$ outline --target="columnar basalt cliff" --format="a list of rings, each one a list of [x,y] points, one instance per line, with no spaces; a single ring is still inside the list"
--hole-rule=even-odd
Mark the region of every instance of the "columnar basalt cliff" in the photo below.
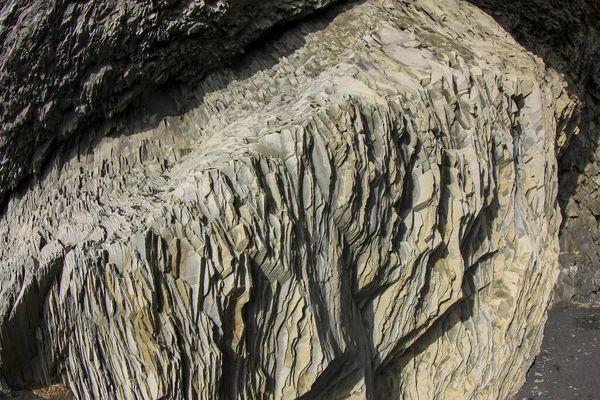
[[[0,122],[0,154],[0,200],[29,174],[38,174],[48,156],[58,143],[72,138],[91,126],[120,113],[146,90],[173,78],[184,80],[198,77],[240,52],[243,47],[272,27],[313,12],[328,4],[331,0],[235,0],[177,1],[173,0],[67,1],[6,0],[0,7]]]
[[[522,47],[491,18],[472,5],[458,0],[414,1],[368,0],[334,5],[247,52],[228,67],[206,75],[207,64],[181,68],[183,79],[134,99],[126,110],[111,96],[127,86],[129,74],[145,81],[139,88],[163,81],[161,60],[181,60],[174,37],[159,47],[166,20],[130,9],[129,19],[156,32],[131,45],[134,52],[157,48],[163,52],[152,68],[126,57],[97,95],[96,100],[67,136],[56,125],[43,132],[54,141],[52,153],[24,136],[23,154],[47,160],[20,191],[8,191],[0,225],[0,371],[3,389],[29,381],[67,384],[77,398],[137,398],[409,399],[507,398],[518,390],[540,346],[544,324],[559,271],[557,149],[575,133],[579,102],[560,75]],[[99,23],[88,26],[90,53],[112,33]],[[15,8],[1,14],[15,23],[1,35],[15,35],[28,12]],[[198,9],[225,7],[219,21],[240,18],[235,3],[215,2]],[[283,9],[293,15],[325,3],[295,1]],[[27,166],[18,155],[5,153],[6,172]],[[162,2],[153,7],[192,7],[196,2]],[[218,46],[195,36],[193,49]],[[89,3],[91,16],[104,6]],[[47,21],[63,20],[50,12]],[[8,135],[5,146],[19,139]]]

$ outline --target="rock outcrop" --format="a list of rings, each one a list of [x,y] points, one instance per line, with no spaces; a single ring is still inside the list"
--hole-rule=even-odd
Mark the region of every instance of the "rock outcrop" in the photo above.
[[[10,194],[0,223],[0,356],[4,388],[26,381],[65,382],[78,398],[356,398],[381,399],[506,398],[518,390],[539,347],[559,268],[556,143],[563,143],[574,132],[577,104],[559,75],[513,40],[495,21],[470,4],[455,0],[427,1],[368,0],[334,7],[240,58],[235,65],[211,74],[196,85],[173,85],[143,97],[124,115],[106,119],[78,132],[76,143],[62,143],[27,189]],[[173,104],[189,105],[185,112],[164,112]]]
[[[550,66],[563,74],[569,83],[569,91],[577,96],[581,103],[580,118],[576,120],[578,135],[574,135],[559,154],[559,201],[563,214],[563,223],[560,234],[561,252],[561,274],[557,288],[557,302],[575,302],[600,301],[600,203],[598,194],[600,187],[600,2],[591,0],[562,0],[549,2],[541,0],[519,0],[510,2],[495,0],[468,0],[491,14],[526,47],[535,53],[541,55]]]
[[[36,1],[6,0],[0,7],[0,155],[0,201],[29,174],[39,174],[49,156],[60,142],[68,141],[95,124],[119,114],[136,98],[144,95],[145,91],[173,79],[183,81],[202,76],[240,52],[247,45],[274,26],[302,16],[326,6],[332,0],[236,0],[211,0],[93,1]]]

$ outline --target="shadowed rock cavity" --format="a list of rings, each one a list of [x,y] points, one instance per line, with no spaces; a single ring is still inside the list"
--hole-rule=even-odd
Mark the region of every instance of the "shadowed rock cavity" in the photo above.
[[[3,389],[28,381],[65,382],[78,398],[256,398],[369,398],[506,398],[518,390],[538,350],[559,267],[556,143],[565,143],[574,132],[578,106],[560,75],[526,50],[488,16],[465,2],[366,0],[310,19],[195,85],[169,86],[144,97],[125,117],[109,119],[78,132],[80,140],[49,156],[48,163],[28,189],[9,195],[0,224],[0,348]],[[175,104],[188,106],[184,113],[164,113]]]

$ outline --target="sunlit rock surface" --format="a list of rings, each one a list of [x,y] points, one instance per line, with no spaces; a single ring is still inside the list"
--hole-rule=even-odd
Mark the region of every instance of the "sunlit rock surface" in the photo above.
[[[600,189],[600,2],[591,0],[558,0],[550,2],[543,0],[468,0],[490,14],[527,48],[544,58],[548,65],[564,75],[569,84],[569,90],[579,98],[581,111],[579,118],[571,121],[577,128],[578,135],[573,135],[568,143],[562,147],[559,156],[559,204],[562,210],[563,220],[560,233],[560,255],[561,273],[557,287],[556,302],[600,302],[600,202],[598,194]]]
[[[556,143],[565,143],[576,107],[559,75],[519,45],[491,19],[469,4],[457,1],[400,1],[370,0],[337,7],[300,25],[197,84],[169,88],[144,97],[127,116],[98,123],[71,145],[63,144],[37,180],[11,196],[1,221],[1,372],[5,389],[25,381],[66,382],[77,398],[222,398],[435,399],[506,398],[518,390],[541,342],[543,327],[558,273],[558,228]],[[189,105],[186,112],[164,116],[160,110],[172,103]]]

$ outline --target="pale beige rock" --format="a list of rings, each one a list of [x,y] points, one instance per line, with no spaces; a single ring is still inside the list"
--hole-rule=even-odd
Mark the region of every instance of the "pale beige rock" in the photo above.
[[[58,155],[41,180],[22,195],[14,194],[0,223],[2,270],[2,374],[9,385],[23,379],[64,380],[78,398],[338,398],[433,399],[506,398],[517,391],[541,343],[542,332],[558,271],[558,225],[555,139],[565,135],[575,107],[558,75],[521,47],[490,18],[472,6],[455,0],[405,1],[370,0],[349,6],[328,24],[302,25],[282,37],[271,50],[257,50],[242,61],[253,74],[225,71],[212,75],[193,91],[203,101],[189,112],[142,128],[141,116],[114,124],[123,134],[102,136],[73,147],[68,155]],[[287,55],[266,69],[261,62],[270,51]],[[10,353],[17,344],[29,347],[18,358]],[[19,326],[29,326],[31,336],[12,334]],[[23,307],[39,307],[39,316],[18,311]]]

